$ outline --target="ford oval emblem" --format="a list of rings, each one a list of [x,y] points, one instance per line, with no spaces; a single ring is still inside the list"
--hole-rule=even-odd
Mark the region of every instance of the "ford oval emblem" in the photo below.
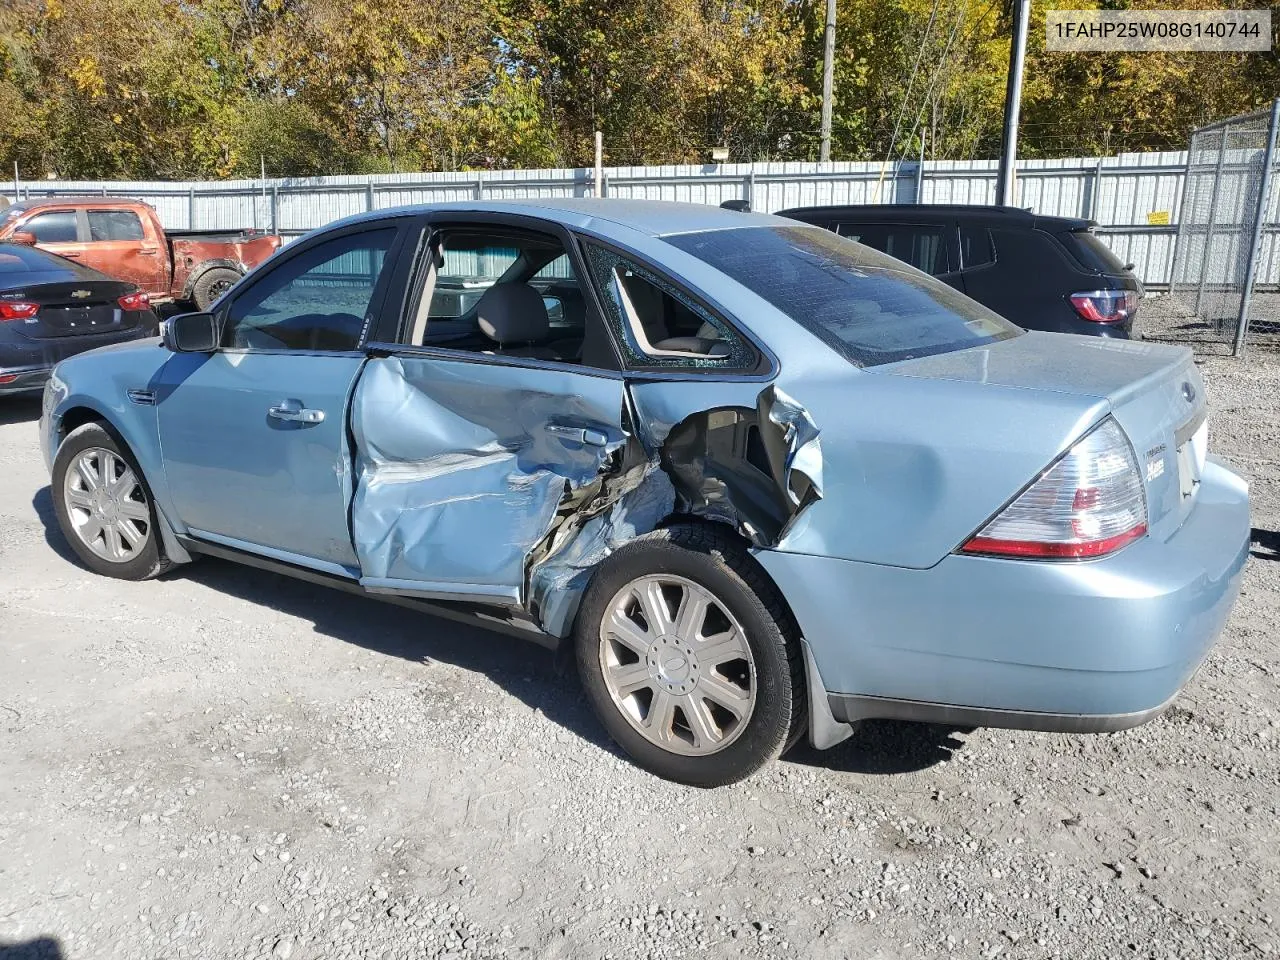
[[[1181,387],[1182,394],[1188,403],[1193,403],[1196,398],[1196,390],[1189,381],[1184,381]]]

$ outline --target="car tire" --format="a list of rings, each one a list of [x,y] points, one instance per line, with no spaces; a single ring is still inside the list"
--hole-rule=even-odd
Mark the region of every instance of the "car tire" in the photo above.
[[[198,311],[206,311],[232,286],[240,280],[241,274],[232,268],[218,267],[206,271],[193,286],[192,301]]]
[[[587,697],[612,739],[641,767],[665,779],[700,787],[717,787],[742,780],[778,756],[808,724],[799,631],[775,586],[733,533],[708,524],[679,524],[652,532],[624,544],[597,567],[586,590],[574,626],[577,665]]]
[[[170,566],[161,545],[154,502],[144,476],[131,452],[99,422],[85,424],[72,431],[59,446],[53,463],[51,489],[56,517],[63,535],[81,562],[95,573],[124,580],[144,580],[157,576]]]

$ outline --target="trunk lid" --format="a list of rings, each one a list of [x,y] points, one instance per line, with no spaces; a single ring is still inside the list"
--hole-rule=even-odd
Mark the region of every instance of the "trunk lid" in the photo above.
[[[16,332],[26,338],[40,340],[89,335],[99,335],[126,331],[137,327],[144,311],[123,311],[118,304],[119,297],[135,291],[135,285],[111,280],[82,280],[78,281],[29,284],[5,291],[0,297],[5,300],[31,302],[40,305],[36,317],[5,322]]]
[[[867,369],[871,374],[965,381],[1104,399],[1131,442],[1146,491],[1150,533],[1165,540],[1179,528],[1193,506],[1207,449],[1207,408],[1204,385],[1189,349],[1141,342],[1032,332],[980,347]]]

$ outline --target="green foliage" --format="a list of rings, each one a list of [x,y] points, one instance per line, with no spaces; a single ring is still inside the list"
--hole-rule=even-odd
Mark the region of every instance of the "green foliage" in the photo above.
[[[18,162],[27,178],[164,178],[256,176],[264,159],[270,175],[301,176],[393,170],[507,168],[590,164],[595,130],[603,130],[609,164],[706,162],[713,146],[728,146],[733,160],[816,159],[825,0],[259,0],[5,0],[0,6],[0,164]],[[839,0],[833,157],[889,161],[903,155],[960,158],[990,157],[998,148],[1010,29],[1006,0]],[[1167,7],[1164,0],[1038,0],[1033,7],[1023,113],[1023,154],[1033,156],[1085,155],[1122,149],[1178,149],[1195,125],[1262,105],[1280,89],[1280,65],[1273,54],[1056,54],[1045,51],[1044,15],[1053,6]]]

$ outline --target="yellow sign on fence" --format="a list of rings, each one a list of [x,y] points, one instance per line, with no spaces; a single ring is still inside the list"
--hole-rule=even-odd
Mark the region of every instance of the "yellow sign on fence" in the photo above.
[[[1171,221],[1171,216],[1170,211],[1151,211],[1147,213],[1147,221],[1148,225],[1169,225]]]

